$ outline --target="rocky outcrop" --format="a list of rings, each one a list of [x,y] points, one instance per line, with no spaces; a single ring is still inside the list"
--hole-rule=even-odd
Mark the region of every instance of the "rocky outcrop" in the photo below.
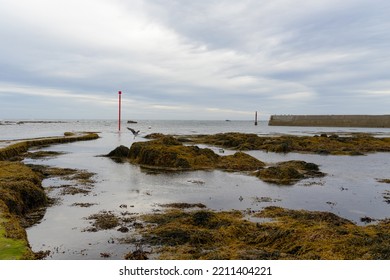
[[[213,169],[219,169],[237,171],[253,171],[263,167],[265,164],[262,162],[249,155],[239,152],[232,156],[220,156],[214,153],[211,149],[205,148],[200,148],[197,146],[188,146],[184,145],[172,136],[167,136],[146,142],[137,142],[132,145],[129,152],[129,160],[134,163],[149,167],[161,169],[186,170]]]
[[[308,163],[304,161],[299,161],[294,160],[290,161],[284,162],[279,163],[274,166],[271,166],[265,169],[259,170],[255,175],[261,179],[266,182],[282,185],[290,185],[294,184],[300,180],[308,178],[319,177],[325,176],[325,174],[319,171],[319,166],[313,163]]]
[[[227,156],[219,156],[210,149],[206,148],[200,148],[194,145],[187,146],[172,136],[161,136],[154,140],[143,142],[137,142],[133,143],[130,149],[121,145],[106,155],[115,159],[121,158],[148,168],[168,170],[193,170],[216,169],[232,171],[255,171],[266,166],[263,162],[247,154],[240,152]]]
[[[122,145],[120,146],[119,146],[113,150],[108,154],[105,156],[112,158],[125,158],[129,156],[129,151],[131,150],[127,147]]]
[[[118,159],[127,160],[135,164],[152,169],[181,171],[179,170],[194,170],[217,169],[227,171],[243,171],[256,176],[266,182],[277,184],[290,185],[306,178],[321,177],[326,175],[319,171],[319,167],[315,164],[302,161],[290,161],[280,163],[267,167],[265,163],[243,152],[237,152],[233,155],[223,156],[218,155],[208,148],[200,148],[194,145],[184,145],[182,142],[171,136],[159,136],[155,140],[133,143],[130,150],[123,146],[118,147],[108,154],[113,158]]]

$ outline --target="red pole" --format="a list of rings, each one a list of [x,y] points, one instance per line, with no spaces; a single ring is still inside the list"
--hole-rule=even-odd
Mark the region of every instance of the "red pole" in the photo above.
[[[119,99],[119,109],[118,124],[118,128],[120,132],[121,129],[121,93],[122,95],[121,91],[118,91]]]

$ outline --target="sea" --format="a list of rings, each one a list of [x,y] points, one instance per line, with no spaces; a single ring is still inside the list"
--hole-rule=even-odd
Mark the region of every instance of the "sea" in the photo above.
[[[126,254],[142,246],[148,251],[147,244],[139,244],[136,228],[140,224],[139,215],[164,211],[163,204],[174,203],[203,203],[207,208],[217,211],[239,210],[249,213],[271,206],[278,206],[291,209],[300,209],[331,212],[360,225],[365,225],[369,216],[372,222],[390,217],[390,184],[381,183],[380,179],[390,179],[390,158],[388,153],[372,153],[360,156],[340,156],[292,153],[283,154],[260,151],[248,151],[247,153],[269,164],[290,160],[302,160],[318,164],[325,177],[306,179],[291,186],[283,186],[266,183],[253,176],[237,172],[209,171],[194,171],[161,173],[151,172],[129,163],[118,163],[106,157],[101,157],[120,145],[130,146],[137,141],[148,141],[143,137],[152,133],[183,135],[211,134],[229,132],[254,133],[260,135],[319,135],[323,133],[333,133],[346,135],[356,133],[370,133],[378,137],[390,137],[390,129],[380,128],[303,127],[269,126],[267,121],[260,121],[257,126],[251,121],[222,120],[218,121],[154,120],[138,120],[134,123],[121,122],[121,130],[116,120],[51,120],[39,121],[13,120],[9,121],[1,120],[0,125],[0,148],[13,143],[17,140],[53,136],[61,136],[66,132],[94,131],[99,133],[100,138],[96,140],[52,145],[38,150],[63,152],[59,156],[41,159],[25,159],[24,163],[55,167],[79,169],[94,173],[94,182],[89,194],[60,194],[60,186],[70,182],[53,178],[44,180],[43,185],[50,197],[56,199],[56,203],[46,209],[39,221],[26,229],[30,245],[34,251],[50,251],[46,259],[67,260],[92,259],[123,259]],[[91,221],[88,217],[100,213],[110,213],[120,216],[131,217],[127,233],[116,229],[90,231]],[[223,154],[218,147],[199,145],[210,148],[221,155],[232,154],[236,151],[225,149]],[[139,135],[135,138],[127,126],[140,131]],[[76,206],[85,204],[90,207]]]

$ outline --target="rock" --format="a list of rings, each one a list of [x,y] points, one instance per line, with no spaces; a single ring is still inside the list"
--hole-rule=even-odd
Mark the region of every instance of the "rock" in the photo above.
[[[108,154],[106,155],[107,157],[116,158],[124,158],[128,157],[130,149],[125,146],[121,145],[113,150]]]
[[[114,157],[124,156],[131,162],[150,169],[168,171],[220,169],[218,170],[231,171],[250,172],[264,181],[277,184],[290,185],[295,183],[302,179],[314,177],[323,177],[325,174],[321,172],[316,164],[302,161],[290,161],[279,163],[277,165],[266,168],[265,163],[243,152],[237,152],[232,155],[222,156],[217,154],[212,150],[208,148],[200,148],[196,146],[185,145],[172,136],[159,135],[153,140],[133,143],[129,150],[124,145],[117,148],[108,155]],[[286,153],[289,149],[290,141],[284,141],[278,144]],[[250,136],[248,141],[251,143],[256,140],[254,136]],[[235,141],[235,139],[230,140]]]
[[[150,254],[150,252],[143,251],[141,247],[140,249],[138,249],[125,255],[125,260],[148,260],[148,254]]]
[[[201,203],[169,203],[168,204],[164,204],[160,205],[163,207],[174,208],[180,209],[193,208],[206,208],[206,205],[205,205]]]
[[[145,142],[137,142],[132,144],[129,153],[129,160],[134,163],[150,168],[173,170],[190,170],[213,169],[220,169],[232,171],[254,171],[264,166],[264,163],[249,155],[241,152],[228,156],[219,156],[215,152],[208,148],[200,148],[197,146],[190,146],[184,145],[172,136],[163,136],[157,139]]]
[[[257,170],[264,167],[265,165],[263,162],[245,153],[241,152],[237,152],[233,155],[225,156],[220,158],[220,162],[218,163],[218,167],[219,169],[235,171],[252,171]]]
[[[123,233],[125,233],[129,231],[129,229],[127,227],[123,226],[122,226],[116,230]]]
[[[274,166],[269,167],[265,169],[260,170],[256,172],[256,176],[266,182],[284,185],[291,185],[302,179],[314,177],[322,177],[326,175],[319,171],[319,166],[313,163],[308,163],[304,161],[300,161],[292,160],[293,161],[281,162]]]

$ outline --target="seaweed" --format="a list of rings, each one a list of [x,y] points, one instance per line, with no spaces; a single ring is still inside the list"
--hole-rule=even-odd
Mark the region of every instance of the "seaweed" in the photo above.
[[[29,148],[33,147],[49,145],[54,144],[67,143],[79,141],[94,140],[99,138],[98,133],[86,132],[84,133],[71,136],[55,137],[40,138],[23,140],[0,149],[0,160],[10,160],[19,156],[27,152]]]
[[[187,208],[206,208],[206,206],[204,204],[200,203],[170,203],[166,204],[162,204],[159,206],[170,208],[186,209]]]
[[[106,211],[99,212],[101,213],[91,215],[86,219],[91,220],[93,220],[92,227],[93,228],[88,230],[90,231],[105,230],[114,228],[118,226],[120,221],[118,217],[114,214],[112,212]]]
[[[114,158],[117,162],[119,156],[123,160],[127,160],[134,164],[138,164],[142,167],[152,170],[177,171],[188,170],[210,170],[217,169],[225,171],[238,172],[244,172],[256,176],[266,182],[278,184],[289,185],[293,184],[302,179],[314,177],[321,177],[326,175],[319,171],[318,165],[301,161],[289,161],[276,164],[278,165],[266,167],[265,163],[241,151],[234,153],[233,155],[221,156],[217,154],[212,150],[208,148],[200,148],[194,145],[184,145],[172,136],[166,136],[159,134],[157,136],[153,136],[154,140],[133,143],[130,149],[123,146],[118,147],[106,155]],[[252,134],[249,139],[257,139]]]
[[[259,170],[254,174],[261,179],[266,182],[282,185],[290,185],[295,183],[300,180],[308,178],[317,177],[322,177],[326,175],[319,171],[319,166],[313,163],[308,163],[304,161],[299,161],[293,160],[279,163],[274,166],[269,167],[265,169]]]
[[[36,159],[49,158],[58,156],[64,154],[64,152],[48,151],[38,151],[36,152],[28,153],[25,155],[27,158]]]
[[[157,139],[145,142],[135,142],[129,149],[123,146],[118,147],[109,153],[107,156],[115,158],[120,157],[128,159],[131,162],[149,168],[172,170],[189,170],[212,169],[218,169],[232,171],[254,171],[266,165],[257,159],[245,153],[238,152],[230,156],[220,156],[216,154],[210,149],[184,145],[174,137],[170,136],[163,136],[159,135]]]
[[[390,184],[390,179],[377,179],[378,182],[383,183]]]
[[[261,211],[252,213],[253,217],[264,218],[265,222],[259,223],[246,220],[243,212],[239,211],[218,212],[209,210],[192,210],[194,211],[171,209],[163,213],[143,215],[142,219],[150,225],[138,231],[143,235],[139,242],[155,247],[160,259],[267,259],[308,260],[321,259],[326,260],[357,259],[388,259],[390,255],[390,224],[389,220],[379,221],[376,225],[359,226],[332,213],[326,212],[299,210],[292,210],[271,206]]]
[[[41,178],[29,168],[21,163],[15,162],[0,161],[0,259],[33,259],[34,255],[31,250],[28,243],[26,233],[21,223],[23,217],[35,209],[46,206],[48,202],[44,191],[41,185]]]
[[[368,134],[355,134],[351,136],[340,136],[333,134],[329,136],[323,134],[320,136],[293,136],[289,135],[275,136],[259,136],[255,134],[248,134],[231,132],[229,133],[222,133],[211,135],[188,136],[193,142],[213,145],[236,150],[263,150],[268,152],[285,153],[294,152],[313,153],[325,155],[331,154],[334,155],[362,155],[371,152],[390,152],[390,138],[386,137],[374,137]]]
[[[18,215],[23,215],[36,208],[44,206],[47,204],[47,200],[46,195],[41,185],[41,178],[29,168],[21,163],[15,162],[0,161],[0,198],[7,206],[9,212]]]
[[[63,137],[56,137],[21,140],[4,148],[0,148],[0,259],[36,259],[44,257],[45,252],[32,252],[27,239],[26,232],[22,225],[28,225],[30,221],[42,218],[42,214],[50,201],[40,183],[46,174],[31,167],[18,162],[27,152],[30,147],[41,147],[45,145],[95,139],[99,137],[96,133],[81,133],[83,134],[66,135]],[[89,182],[91,175],[75,175],[75,178],[81,182]],[[55,154],[49,152],[43,155],[40,151],[39,153],[29,154],[29,156],[51,156]],[[29,215],[34,216],[34,219],[30,219]],[[34,211],[39,214],[31,215]]]

